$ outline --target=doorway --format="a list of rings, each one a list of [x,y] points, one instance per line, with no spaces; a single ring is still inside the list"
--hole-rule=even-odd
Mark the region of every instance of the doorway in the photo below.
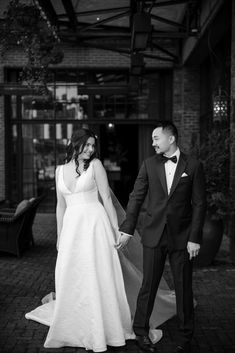
[[[129,194],[133,188],[134,182],[138,172],[138,125],[118,124],[108,123],[108,124],[100,126],[100,156],[106,169],[110,185],[123,207],[127,205]]]

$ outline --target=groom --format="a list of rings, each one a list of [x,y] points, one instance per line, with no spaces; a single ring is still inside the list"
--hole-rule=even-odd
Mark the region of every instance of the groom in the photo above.
[[[137,178],[127,206],[126,218],[120,227],[121,236],[119,245],[119,249],[125,246],[130,238],[134,233],[140,209],[147,195],[146,212],[142,230],[143,258],[143,280],[137,301],[137,306],[133,324],[133,328],[136,335],[137,343],[142,350],[149,352],[156,352],[155,347],[149,339],[149,321],[152,311],[159,283],[163,273],[166,256],[168,255],[174,282],[179,323],[178,342],[174,353],[190,353],[190,345],[194,328],[194,316],[192,282],[192,274],[193,258],[198,255],[201,241],[206,205],[204,174],[201,163],[197,160],[180,151],[177,144],[178,136],[177,127],[170,121],[164,121],[156,126],[152,134],[153,146],[157,154],[145,160],[142,165]]]

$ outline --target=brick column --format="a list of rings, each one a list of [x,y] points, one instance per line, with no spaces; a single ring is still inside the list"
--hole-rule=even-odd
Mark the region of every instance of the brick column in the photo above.
[[[235,264],[235,137],[235,80],[235,2],[232,0],[232,10],[231,33],[231,105],[230,128],[230,133],[232,140],[231,144],[230,165],[230,184],[232,199],[231,215],[229,224],[230,246],[231,259]]]
[[[5,199],[5,131],[4,112],[4,97],[0,95],[0,201]],[[2,60],[0,56],[0,82],[3,82],[4,78],[3,77],[4,74]]]
[[[180,148],[186,152],[191,148],[192,140],[199,139],[200,123],[200,70],[198,66],[191,67],[184,67],[180,69],[175,69],[173,76],[173,121],[179,130],[179,142]]]

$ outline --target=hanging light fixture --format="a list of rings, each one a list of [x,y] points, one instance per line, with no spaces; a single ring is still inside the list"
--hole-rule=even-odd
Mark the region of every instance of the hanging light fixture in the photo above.
[[[219,122],[226,120],[228,116],[229,102],[229,96],[226,91],[221,88],[221,86],[218,86],[218,88],[213,95],[213,121],[216,122],[216,121]]]
[[[144,66],[144,62],[143,55],[139,53],[133,53],[131,56],[131,65],[130,74],[136,76],[138,76],[142,74]]]
[[[147,48],[148,40],[151,30],[151,17],[150,13],[142,12],[138,12],[133,15],[132,35],[131,40],[131,47],[132,51],[137,50],[144,50]]]

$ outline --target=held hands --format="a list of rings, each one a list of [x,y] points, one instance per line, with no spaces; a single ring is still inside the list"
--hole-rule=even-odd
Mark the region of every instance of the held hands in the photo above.
[[[116,245],[115,243],[115,248],[118,250],[120,250],[124,248],[128,243],[131,237],[132,236],[125,233],[119,232],[119,236]]]
[[[198,255],[200,248],[200,244],[188,241],[187,246],[187,250],[189,254],[190,260],[194,257],[196,257]]]

